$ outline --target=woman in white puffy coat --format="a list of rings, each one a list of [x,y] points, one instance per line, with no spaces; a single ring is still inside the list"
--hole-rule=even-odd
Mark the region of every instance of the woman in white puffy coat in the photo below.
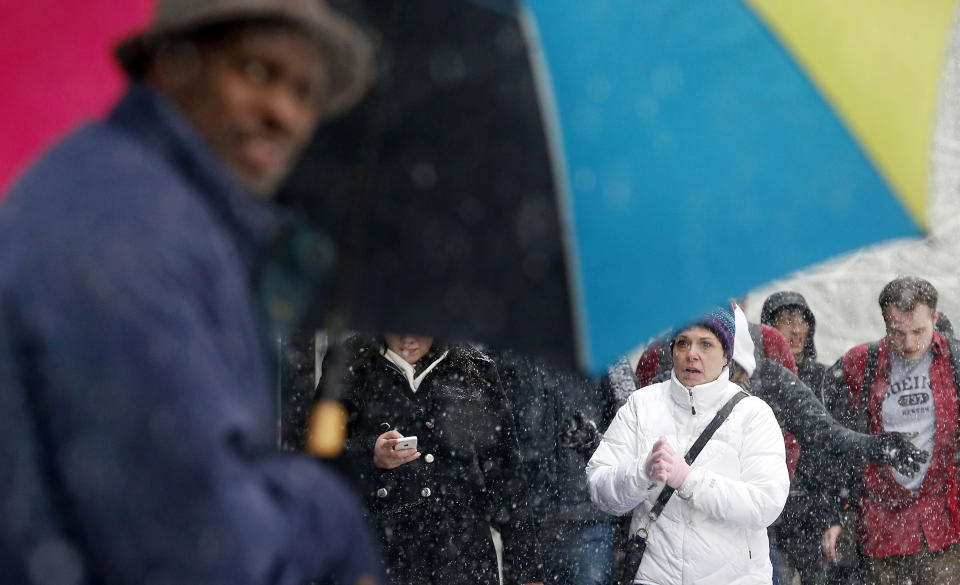
[[[682,457],[726,401],[742,389],[729,380],[728,366],[733,352],[734,320],[732,311],[720,308],[679,332],[671,343],[675,367],[670,380],[637,390],[618,413],[586,468],[593,503],[610,514],[623,515],[632,512],[631,535],[647,524],[647,517],[665,484],[677,489],[656,521],[650,528],[646,552],[634,579],[636,583],[663,585],[686,585],[771,584],[772,573],[766,529],[781,513],[789,488],[782,433],[770,408],[761,399],[750,396],[739,402],[690,467]]]

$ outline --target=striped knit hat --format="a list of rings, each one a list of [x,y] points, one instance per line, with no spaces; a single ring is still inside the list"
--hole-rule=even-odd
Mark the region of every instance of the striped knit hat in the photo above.
[[[696,326],[702,326],[712,331],[719,339],[724,349],[725,354],[728,360],[732,359],[734,347],[735,329],[735,317],[731,306],[718,306],[709,312],[692,321],[685,326],[675,331],[674,337],[682,331],[688,328]]]

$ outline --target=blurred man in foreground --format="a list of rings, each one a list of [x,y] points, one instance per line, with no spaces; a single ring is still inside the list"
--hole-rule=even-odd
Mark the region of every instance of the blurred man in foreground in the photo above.
[[[356,503],[339,482],[313,462],[276,451],[276,417],[265,341],[271,338],[268,322],[289,315],[290,304],[268,297],[264,284],[270,277],[303,283],[328,272],[331,260],[322,247],[280,263],[265,262],[268,247],[275,258],[292,240],[296,224],[267,199],[290,170],[319,122],[352,107],[370,84],[372,49],[364,34],[318,0],[160,0],[151,28],[118,46],[117,57],[131,77],[129,90],[106,120],[84,127],[55,147],[26,173],[0,207],[0,470],[0,570],[6,582],[51,584],[298,583],[329,577],[345,584],[376,582],[382,578]]]

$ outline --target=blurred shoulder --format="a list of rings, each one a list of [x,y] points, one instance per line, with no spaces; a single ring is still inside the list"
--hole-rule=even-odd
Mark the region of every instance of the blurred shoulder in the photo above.
[[[365,354],[368,352],[373,352],[379,349],[376,337],[371,335],[363,334],[353,334],[345,339],[342,343],[343,348],[351,355],[358,354]]]
[[[219,232],[211,212],[196,189],[171,162],[127,133],[104,121],[84,126],[54,146],[26,171],[13,187],[0,207],[0,230],[8,240],[28,239],[34,243],[30,251],[32,261],[38,264],[51,260],[80,263],[88,259],[95,265],[105,263],[119,255],[136,255],[144,271],[157,262],[165,262],[164,269],[169,269],[171,260],[203,258],[207,250],[216,249]]]
[[[348,367],[348,371],[353,374],[359,374],[361,370],[366,370],[381,353],[382,344],[376,336],[365,334],[355,334],[342,341],[340,347],[332,346],[325,358],[333,359],[337,352],[342,351],[345,355],[345,361]]]
[[[454,345],[450,347],[451,352],[456,352],[464,358],[469,360],[481,367],[495,367],[494,359],[489,354],[478,347],[466,343],[461,345]]]

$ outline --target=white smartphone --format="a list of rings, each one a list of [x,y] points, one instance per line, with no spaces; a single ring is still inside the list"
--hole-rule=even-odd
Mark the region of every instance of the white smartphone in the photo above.
[[[393,450],[399,450],[416,449],[418,441],[417,436],[411,436],[407,437],[402,437],[396,440],[399,441],[393,445]]]

